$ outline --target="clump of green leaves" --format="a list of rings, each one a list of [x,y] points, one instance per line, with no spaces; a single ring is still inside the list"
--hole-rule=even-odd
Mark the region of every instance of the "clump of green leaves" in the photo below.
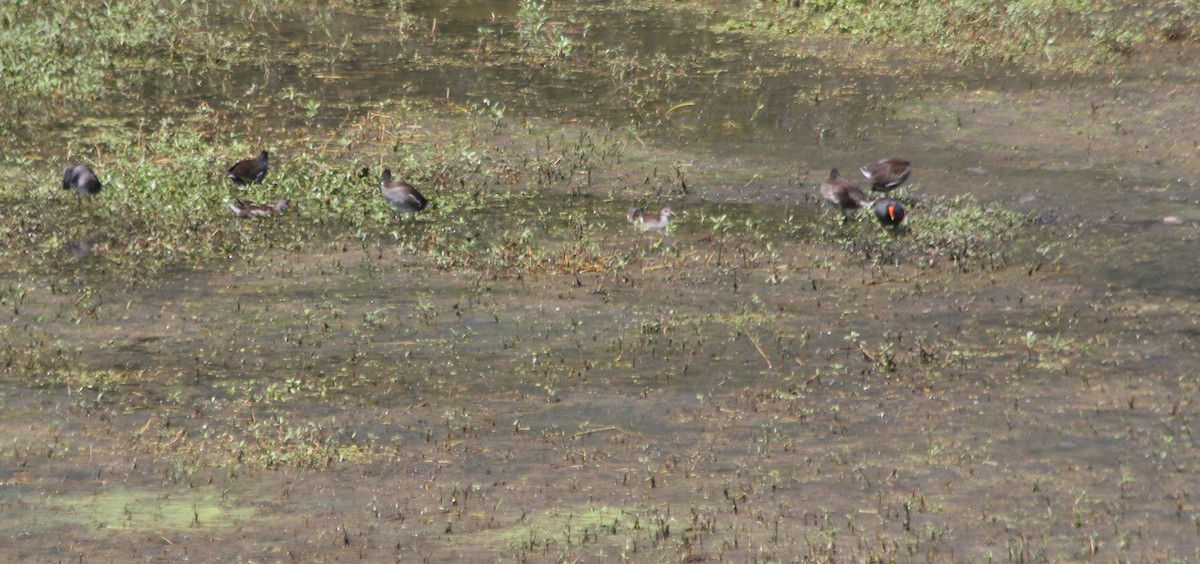
[[[562,31],[561,26],[551,22],[547,13],[547,3],[542,0],[521,0],[517,14],[517,31],[526,47],[554,58],[566,59],[570,57],[574,48],[574,40]]]
[[[918,214],[911,224],[913,241],[926,257],[933,259],[945,259],[964,267],[975,261],[998,261],[1004,259],[1005,243],[1011,241],[1020,232],[1017,228],[1026,223],[1026,217],[1018,212],[996,204],[981,205],[971,196],[957,196],[953,198],[933,200],[927,209],[915,205],[914,215]]]
[[[0,3],[0,91],[5,97],[60,98],[73,100],[94,98],[132,69],[140,70],[158,59],[146,55],[152,50],[168,55],[184,45],[202,41],[204,4],[183,1],[139,2],[128,0],[99,3],[70,0],[47,2],[18,0]]]
[[[842,239],[850,251],[860,251],[869,259],[881,264],[914,263],[922,267],[932,267],[947,261],[965,272],[982,268],[1000,268],[1006,264],[1012,243],[1028,220],[1023,214],[995,203],[983,205],[970,195],[948,198],[933,197],[925,201],[909,203],[907,221],[898,229],[876,229],[874,216],[867,210],[861,212],[860,221],[871,223],[871,235]]]

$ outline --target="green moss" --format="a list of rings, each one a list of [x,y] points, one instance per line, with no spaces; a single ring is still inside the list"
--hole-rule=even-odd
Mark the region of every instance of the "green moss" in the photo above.
[[[59,495],[49,498],[49,504],[56,511],[39,511],[35,514],[39,520],[48,520],[55,523],[76,525],[85,530],[93,530],[98,537],[108,536],[110,530],[153,532],[184,530],[199,528],[211,529],[236,527],[238,520],[254,517],[255,510],[233,506],[222,498],[222,493],[214,489],[202,491],[189,490],[177,495],[141,490],[111,488],[92,494]]]

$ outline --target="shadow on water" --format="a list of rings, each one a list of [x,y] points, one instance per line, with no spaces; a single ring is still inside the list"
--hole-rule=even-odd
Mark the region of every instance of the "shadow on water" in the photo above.
[[[1200,548],[1193,494],[1198,453],[1191,430],[1196,323],[1194,239],[1194,187],[1165,170],[1189,156],[1177,140],[1150,139],[1153,124],[1112,125],[1139,104],[1111,88],[1112,76],[1026,76],[1015,71],[941,67],[901,53],[880,52],[857,64],[823,38],[769,42],[713,31],[720,15],[585,1],[522,14],[533,2],[416,2],[406,9],[384,2],[301,13],[253,7],[261,25],[247,35],[265,55],[212,75],[146,82],[142,101],[112,101],[115,121],[187,116],[199,106],[244,117],[252,141],[347,128],[364,114],[419,101],[447,112],[497,118],[495,143],[547,127],[617,128],[630,149],[594,191],[532,190],[529,177],[486,204],[450,206],[352,233],[334,221],[297,240],[293,215],[241,223],[238,229],[279,243],[225,264],[178,264],[148,283],[129,284],[100,232],[55,244],[55,277],[15,268],[2,290],[0,435],[8,438],[0,469],[0,532],[17,557],[269,559],[719,559],[980,559],[1187,558]],[[834,165],[847,170],[892,153],[913,159],[918,172],[900,193],[912,212],[907,233],[884,233],[866,216],[843,222],[817,202],[816,187]],[[1004,214],[993,206],[955,225],[939,202],[963,192],[1020,209],[1033,220],[995,223],[1010,236],[972,246],[971,231]],[[630,230],[623,213],[631,205],[682,212],[666,234]],[[1174,84],[1151,80],[1123,87],[1159,101]],[[62,221],[100,221],[101,211],[49,208]],[[363,149],[379,160],[397,159],[398,145]],[[214,14],[221,26],[236,27],[246,12]],[[950,241],[929,241],[932,225],[943,227]]]

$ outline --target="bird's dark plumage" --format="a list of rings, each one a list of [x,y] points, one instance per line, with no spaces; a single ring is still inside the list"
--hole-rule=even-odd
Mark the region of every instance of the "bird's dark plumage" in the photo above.
[[[906,160],[894,158],[885,158],[874,164],[861,167],[860,171],[871,183],[871,190],[887,192],[899,187],[906,182],[912,171],[910,163]]]
[[[65,167],[63,175],[62,188],[65,190],[72,190],[81,195],[94,195],[98,193],[102,190],[102,185],[95,175],[93,171],[88,165],[82,164],[70,164]]]
[[[416,213],[426,208],[428,202],[423,195],[407,182],[394,180],[390,169],[385,169],[382,174],[380,190],[382,195],[392,206],[397,213]]]
[[[249,183],[262,183],[269,170],[268,157],[268,151],[262,151],[257,158],[246,159],[239,162],[228,169],[228,178],[237,184],[242,185]]]
[[[904,208],[900,202],[891,198],[883,198],[874,203],[873,210],[882,225],[886,227],[894,228],[899,226],[905,218],[906,213]]]

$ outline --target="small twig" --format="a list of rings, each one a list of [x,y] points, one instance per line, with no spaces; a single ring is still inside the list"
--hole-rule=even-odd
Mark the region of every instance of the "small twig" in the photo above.
[[[805,381],[805,385],[809,385],[816,380],[821,376],[821,372],[819,371],[811,377]],[[803,366],[799,358],[795,358],[795,361],[798,365]]]
[[[860,343],[856,343],[858,347],[866,359],[873,363],[877,363],[876,356],[869,351],[865,346]]]
[[[423,402],[411,405],[404,410],[403,413],[406,413],[405,414],[418,407],[424,407],[429,405],[428,402]]]
[[[184,436],[187,430],[180,430],[172,440],[164,444],[159,448],[164,448],[169,447],[180,441]]]
[[[760,355],[766,363],[769,370],[773,369],[772,364],[767,356],[761,347],[756,339],[748,332],[744,333]]]
[[[872,487],[872,484],[870,480],[866,475],[862,468],[860,467],[857,469],[860,475],[864,480],[865,481],[868,488]]]
[[[568,439],[573,439],[595,433],[609,431],[615,431],[627,436],[631,436],[631,433],[625,431],[615,426],[609,426],[600,428],[583,431],[574,434],[568,437]]]
[[[147,432],[151,425],[155,422],[157,418],[155,416],[151,416],[146,423],[141,429],[138,433],[139,436]]]

